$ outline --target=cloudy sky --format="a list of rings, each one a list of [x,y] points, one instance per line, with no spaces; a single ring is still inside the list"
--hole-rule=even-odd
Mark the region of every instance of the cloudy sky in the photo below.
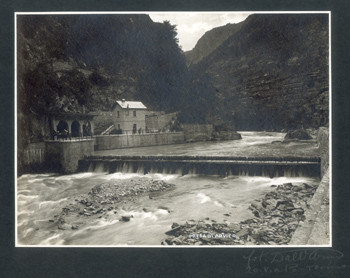
[[[183,13],[153,13],[149,14],[151,18],[154,22],[162,22],[166,20],[170,21],[171,24],[177,26],[178,37],[180,46],[182,47],[183,51],[187,51],[192,49],[203,34],[207,31],[212,29],[216,27],[225,25],[228,23],[237,23],[245,20],[249,13],[196,13],[187,12]]]

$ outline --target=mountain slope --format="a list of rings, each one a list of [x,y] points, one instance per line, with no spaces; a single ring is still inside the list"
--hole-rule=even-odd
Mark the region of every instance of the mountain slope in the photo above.
[[[328,64],[328,14],[279,14],[265,15],[259,14],[249,16],[238,31],[233,34],[211,53],[196,64],[192,65],[190,72],[193,82],[203,84],[208,84],[207,89],[202,91],[201,95],[210,99],[209,116],[205,121],[212,121],[219,117],[222,122],[234,122],[238,130],[256,130],[304,127],[317,127],[328,124],[328,97],[329,93]],[[193,115],[200,113],[201,107],[194,111],[192,106]],[[199,93],[192,93],[194,97]]]
[[[186,92],[187,84],[187,65],[183,54],[177,43],[175,26],[170,25],[169,22],[155,23],[146,15],[137,14],[109,15],[85,15],[19,15],[17,19],[17,102],[18,112],[17,125],[19,132],[18,142],[19,164],[29,143],[41,142],[45,139],[50,138],[50,112],[77,113],[96,111],[108,111],[117,99],[141,100],[149,109],[169,111],[176,111],[179,95]]]
[[[243,22],[236,24],[227,24],[227,25],[211,29],[211,30],[206,32],[198,41],[193,49],[184,53],[187,61],[188,65],[196,64],[203,59],[213,51],[225,41],[229,37],[240,29],[243,24]]]

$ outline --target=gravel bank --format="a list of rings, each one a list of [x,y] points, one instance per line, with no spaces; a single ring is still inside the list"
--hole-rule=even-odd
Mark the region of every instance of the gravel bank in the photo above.
[[[65,230],[76,229],[99,218],[106,218],[115,214],[119,214],[119,210],[122,210],[121,206],[126,203],[135,202],[140,194],[145,194],[151,192],[168,190],[175,185],[159,180],[155,181],[154,180],[134,179],[133,180],[123,181],[115,181],[111,183],[105,183],[94,186],[88,194],[80,195],[74,198],[74,203],[71,203],[62,208],[62,212],[49,221],[57,224],[58,229]],[[121,215],[120,221],[129,221],[132,215]]]
[[[249,207],[254,217],[246,220],[239,223],[219,222],[209,218],[198,220],[190,220],[181,225],[174,223],[171,228],[173,228],[166,233],[167,237],[160,243],[163,245],[287,245],[297,227],[302,224],[305,219],[305,212],[309,207],[309,203],[319,184],[311,185],[304,183],[300,185],[294,185],[290,182],[276,186],[272,185],[274,189],[265,195],[264,199],[254,201]]]

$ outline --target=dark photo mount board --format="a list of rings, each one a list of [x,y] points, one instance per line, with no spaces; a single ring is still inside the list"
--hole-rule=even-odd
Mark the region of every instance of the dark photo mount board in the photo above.
[[[349,178],[349,114],[350,108],[349,89],[349,60],[350,56],[349,19],[350,5],[347,0],[331,1],[283,1],[272,0],[262,1],[258,0],[252,1],[142,1],[50,1],[35,0],[37,1],[1,1],[1,48],[0,57],[1,73],[0,78],[1,144],[0,175],[1,179],[0,210],[1,219],[0,234],[0,277],[7,277],[262,277],[315,277],[348,277],[350,270],[348,228],[350,228],[348,215],[350,190],[348,183]],[[15,248],[14,163],[14,20],[14,12],[41,12],[59,11],[331,11],[332,25],[332,71],[333,167],[333,247],[316,249],[308,248],[308,252],[316,251],[326,257],[310,262],[310,268],[303,272],[293,272],[293,265],[299,265],[301,260],[291,258],[301,253],[290,252],[291,256],[280,255],[285,251],[298,251],[293,249],[272,249],[256,248],[252,249],[228,248],[173,248]],[[274,270],[269,263],[271,256],[275,256],[276,260],[286,260],[287,268]],[[249,259],[256,264],[258,271],[247,271]]]

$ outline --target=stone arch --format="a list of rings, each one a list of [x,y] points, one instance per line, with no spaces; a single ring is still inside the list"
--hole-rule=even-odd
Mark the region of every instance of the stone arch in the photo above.
[[[83,125],[83,136],[91,136],[91,123],[87,120],[86,120]]]
[[[57,131],[60,133],[62,133],[63,130],[67,130],[67,131],[69,130],[68,123],[65,121],[61,120],[58,124],[57,127]]]
[[[71,136],[74,137],[79,137],[81,136],[80,127],[81,126],[79,122],[76,120],[74,120],[71,125]]]

